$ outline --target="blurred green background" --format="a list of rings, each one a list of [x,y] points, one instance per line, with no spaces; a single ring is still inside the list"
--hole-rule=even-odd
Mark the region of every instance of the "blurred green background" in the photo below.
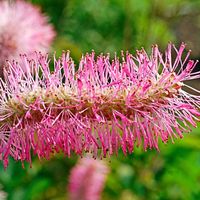
[[[187,48],[192,50],[192,57],[197,60],[200,56],[200,0],[87,0],[32,0],[31,2],[41,7],[42,11],[49,16],[49,20],[54,26],[57,32],[57,36],[52,48],[52,52],[56,51],[58,56],[64,50],[69,49],[74,60],[78,63],[82,53],[93,49],[98,53],[105,52],[110,52],[112,57],[115,52],[120,53],[121,49],[134,53],[137,48],[145,47],[149,52],[152,44],[157,44],[164,50],[169,40],[178,45],[183,41],[188,44]],[[176,140],[174,144],[161,145],[160,153],[153,151],[144,152],[140,149],[136,149],[134,153],[126,157],[120,152],[118,157],[113,157],[107,160],[109,166],[111,171],[107,179],[104,191],[101,199],[110,200],[200,200],[200,126],[190,134],[185,134],[184,140]],[[10,159],[10,165],[5,172],[1,163],[0,167],[0,183],[1,189],[7,193],[7,200],[63,200],[67,199],[67,188],[69,173],[70,169],[75,165],[77,158],[74,154],[70,159],[61,155],[59,155],[48,161],[40,161],[34,158],[32,168],[25,164],[25,168],[22,170],[21,163],[17,163]],[[200,88],[200,82],[195,82],[194,85]]]

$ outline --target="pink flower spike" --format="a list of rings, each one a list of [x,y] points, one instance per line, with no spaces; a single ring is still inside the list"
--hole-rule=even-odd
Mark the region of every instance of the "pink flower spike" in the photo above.
[[[42,14],[40,8],[22,0],[18,0],[11,2],[4,0],[0,2],[0,66],[1,64],[0,72],[2,77],[3,65],[5,64],[5,60],[14,60],[12,59],[18,60],[19,54],[26,53],[29,57],[33,56],[35,51],[40,51],[44,53],[48,52],[55,36],[55,32],[52,25],[48,24],[48,18]],[[26,69],[26,66],[23,67]]]
[[[72,169],[71,174],[69,180],[69,199],[72,200],[100,200],[102,191],[103,191],[104,186],[106,177],[109,171],[109,170],[107,166],[104,161],[100,160],[96,160],[89,158],[84,158],[79,160],[76,166]]]
[[[57,61],[54,57],[54,71],[50,72],[48,56],[37,53],[34,59],[30,59],[26,56],[21,56],[20,64],[8,62],[8,68],[5,72],[5,80],[0,80],[0,156],[6,168],[9,155],[16,160],[31,162],[31,152],[42,158],[50,159],[50,155],[61,152],[70,157],[72,152],[81,156],[86,152],[91,152],[94,158],[110,156],[117,153],[120,148],[125,155],[133,152],[135,147],[142,146],[144,150],[151,149],[159,150],[159,140],[165,143],[170,139],[173,143],[175,138],[183,138],[183,132],[191,132],[191,126],[196,127],[200,114],[200,91],[186,84],[185,80],[200,79],[200,72],[192,72],[196,63],[188,60],[188,55],[181,61],[184,45],[183,43],[178,51],[170,43],[163,58],[157,46],[153,46],[152,53],[149,57],[144,50],[138,51],[136,57],[128,53],[123,57],[122,62],[115,56],[114,60],[110,61],[109,56],[101,54],[95,58],[94,52],[81,58],[79,68],[76,73],[74,63],[68,52],[63,54]],[[173,65],[171,55],[176,52],[178,57]],[[183,89],[188,88],[195,93],[189,93]],[[30,70],[23,72],[25,67]]]

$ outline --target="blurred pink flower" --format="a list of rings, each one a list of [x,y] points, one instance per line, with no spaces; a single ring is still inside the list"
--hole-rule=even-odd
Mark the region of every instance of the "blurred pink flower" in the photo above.
[[[76,166],[72,169],[69,181],[69,199],[72,200],[98,200],[101,198],[101,194],[103,190],[105,182],[106,177],[109,171],[109,170],[106,164],[101,160],[96,160],[89,158],[82,158],[84,159],[80,159]]]
[[[68,53],[62,55],[60,59],[54,59],[54,72],[50,72],[48,56],[37,54],[35,60],[30,60],[25,56],[21,56],[21,65],[14,63],[8,63],[9,67],[5,73],[5,81],[0,81],[0,152],[6,168],[9,154],[16,160],[27,161],[31,162],[31,150],[41,158],[49,158],[52,153],[63,151],[69,158],[72,152],[81,155],[85,152],[92,152],[94,157],[103,157],[117,153],[120,148],[125,155],[133,152],[135,146],[143,146],[144,150],[155,148],[159,151],[158,142],[159,138],[165,143],[170,139],[183,137],[182,133],[191,131],[190,124],[196,128],[196,120],[199,120],[200,92],[188,85],[184,81],[200,78],[200,72],[192,72],[197,62],[188,59],[190,52],[182,60],[181,56],[186,45],[182,44],[178,50],[169,43],[164,59],[156,45],[152,49],[152,53],[149,57],[143,49],[134,56],[128,53],[121,58],[122,62],[116,57],[110,63],[108,55],[100,55],[95,60],[95,53],[87,54],[81,58],[78,71],[76,73],[74,64]],[[177,54],[174,62],[171,55],[173,48]],[[188,93],[183,87],[194,91],[197,95]],[[22,70],[26,68],[26,73]]]
[[[48,18],[42,14],[39,8],[27,2],[20,0],[18,0],[9,5],[9,1],[1,1],[0,4],[0,65],[1,75],[2,73],[2,66],[7,59],[11,60],[18,58],[20,53],[25,53],[30,56],[36,51],[47,52],[50,46],[55,35],[55,31],[53,29],[52,25],[48,24]]]
[[[0,200],[7,200],[8,199],[7,196],[8,196],[6,192],[3,190],[2,189],[2,185],[0,185]]]

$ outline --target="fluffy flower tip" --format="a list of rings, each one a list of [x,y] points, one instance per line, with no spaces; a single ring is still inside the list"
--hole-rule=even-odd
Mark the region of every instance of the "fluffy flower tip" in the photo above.
[[[200,115],[199,111],[200,103],[199,91],[187,85],[185,81],[200,78],[200,72],[193,72],[196,62],[188,60],[189,53],[183,58],[182,54],[185,47],[183,43],[178,50],[169,43],[164,57],[160,52],[157,46],[153,47],[150,57],[143,49],[134,56],[128,53],[120,59],[116,57],[110,62],[109,55],[102,55],[95,57],[95,53],[87,54],[81,58],[78,71],[75,71],[74,63],[67,52],[59,59],[54,61],[54,71],[50,71],[48,57],[37,53],[35,60],[29,60],[26,56],[22,56],[20,64],[10,63],[5,75],[5,81],[0,81],[0,154],[6,167],[9,155],[18,160],[31,162],[31,151],[40,158],[49,158],[51,154],[61,151],[70,157],[71,152],[81,155],[85,152],[91,152],[95,158],[115,154],[121,149],[125,155],[133,152],[135,146],[143,146],[144,150],[155,148],[159,150],[158,143],[159,139],[165,143],[170,139],[182,137],[182,133],[191,131],[191,125],[195,127]],[[182,88],[188,88],[195,93],[189,93]],[[172,62],[172,53],[176,53],[176,58]]]
[[[109,171],[109,170],[106,164],[101,160],[96,160],[89,158],[84,158],[79,161],[77,165],[72,169],[69,181],[69,199],[72,200],[81,200],[79,199],[86,200],[99,200],[104,186],[106,177]]]

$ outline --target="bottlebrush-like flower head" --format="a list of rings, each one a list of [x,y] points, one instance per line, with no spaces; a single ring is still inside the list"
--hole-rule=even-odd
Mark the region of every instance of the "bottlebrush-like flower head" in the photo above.
[[[50,46],[55,35],[53,28],[48,22],[47,17],[43,15],[38,7],[31,5],[31,4],[21,0],[18,0],[9,5],[9,1],[1,1],[0,4],[0,65],[2,72],[2,66],[6,59],[12,60],[18,58],[20,53],[25,53],[30,56],[35,53],[33,51],[38,51],[47,52]]]
[[[109,171],[109,170],[106,164],[101,160],[96,160],[89,158],[82,158],[84,159],[80,159],[76,166],[72,169],[69,181],[69,199],[72,200],[99,200],[104,186],[106,177]]]
[[[15,63],[8,63],[9,67],[5,73],[5,81],[0,81],[0,154],[7,167],[9,154],[16,160],[27,161],[31,162],[31,150],[41,158],[49,158],[50,154],[62,151],[69,157],[72,152],[81,155],[85,152],[92,152],[94,157],[103,157],[116,153],[121,148],[125,154],[133,152],[135,146],[143,146],[144,150],[155,148],[159,150],[158,143],[159,139],[165,143],[170,139],[182,137],[182,133],[191,131],[190,125],[195,126],[200,115],[199,111],[200,101],[199,91],[187,85],[184,81],[200,78],[200,72],[193,72],[196,62],[188,60],[189,52],[184,59],[180,58],[186,45],[182,44],[178,51],[173,45],[169,44],[163,57],[157,46],[153,46],[150,57],[144,50],[137,51],[136,56],[130,54],[122,55],[121,61],[116,57],[110,62],[109,55],[99,55],[95,60],[95,53],[87,54],[81,58],[78,71],[75,71],[74,61],[70,58],[69,52],[65,54],[58,60],[54,59],[54,71],[50,72],[48,56],[37,54],[35,59],[30,60],[25,56],[21,56],[21,64]],[[197,94],[190,94],[182,88],[187,86]],[[177,55],[174,61],[172,61],[172,48]]]

